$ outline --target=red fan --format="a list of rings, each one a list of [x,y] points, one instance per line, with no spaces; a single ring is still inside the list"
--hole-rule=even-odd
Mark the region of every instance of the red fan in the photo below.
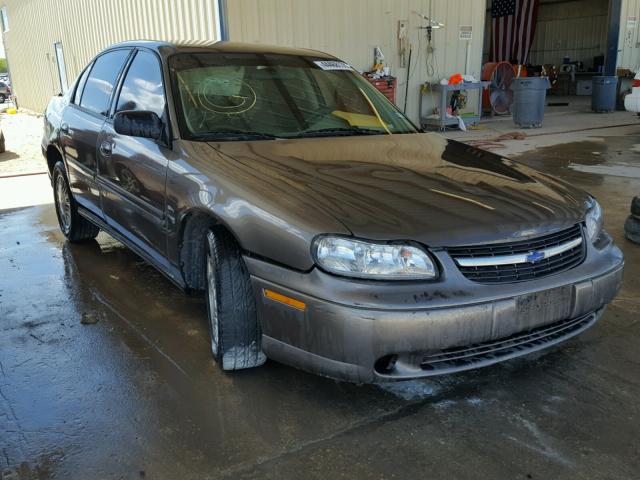
[[[489,109],[496,115],[505,115],[510,113],[510,109],[513,102],[513,92],[509,89],[515,77],[513,66],[508,62],[501,62],[497,63],[488,63],[483,66],[482,79],[486,81],[490,81],[490,84],[485,91],[483,102],[483,107],[488,110]]]

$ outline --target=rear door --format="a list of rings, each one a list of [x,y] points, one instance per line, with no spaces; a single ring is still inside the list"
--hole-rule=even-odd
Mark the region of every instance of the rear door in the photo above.
[[[60,142],[63,152],[68,174],[70,187],[77,203],[102,219],[99,191],[96,178],[97,170],[97,140],[110,108],[114,87],[132,49],[118,49],[109,51],[96,58],[90,67],[82,75],[72,101],[64,110],[60,129]]]
[[[165,187],[168,161],[171,155],[164,84],[160,60],[154,52],[139,48],[124,75],[113,113],[126,110],[155,112],[165,125],[165,138],[158,141],[151,139],[121,135],[114,131],[112,115],[104,124],[99,139],[99,182],[102,193],[102,201],[106,222],[154,257],[159,261],[166,251],[166,232],[164,227],[165,209]]]

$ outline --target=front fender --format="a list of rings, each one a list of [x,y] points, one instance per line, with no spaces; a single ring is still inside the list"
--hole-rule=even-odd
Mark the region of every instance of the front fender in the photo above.
[[[167,179],[167,214],[170,222],[168,249],[173,261],[177,261],[180,238],[180,220],[193,211],[207,212],[232,233],[244,251],[252,255],[301,271],[310,271],[314,263],[309,247],[314,237],[321,233],[333,233],[347,235],[352,233],[330,214],[319,209],[306,200],[304,194],[292,195],[278,194],[279,189],[287,187],[268,182],[265,177],[232,158],[222,154],[205,143],[176,141],[174,145],[178,159],[169,163]]]

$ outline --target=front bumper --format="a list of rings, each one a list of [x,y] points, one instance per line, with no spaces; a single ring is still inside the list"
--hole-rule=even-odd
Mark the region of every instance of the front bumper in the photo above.
[[[332,276],[315,269],[308,273],[299,273],[252,258],[246,258],[253,284],[258,312],[263,331],[262,347],[269,358],[318,374],[347,381],[369,383],[415,378],[476,368],[519,356],[559,343],[587,329],[602,315],[604,308],[615,296],[622,282],[623,260],[621,251],[610,242],[600,250],[590,247],[584,263],[568,271],[534,281],[500,285],[485,285],[472,282],[461,275],[446,252],[435,253],[448,276],[437,283],[395,283],[363,282]],[[294,308],[264,296],[265,289],[275,291],[305,303],[305,309]]]

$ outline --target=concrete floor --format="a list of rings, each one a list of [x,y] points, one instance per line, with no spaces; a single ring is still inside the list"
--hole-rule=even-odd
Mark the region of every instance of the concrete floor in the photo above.
[[[640,247],[623,240],[622,228],[632,196],[640,189],[640,145],[635,144],[640,127],[593,132],[578,142],[533,149],[519,159],[587,189],[601,200],[606,213],[606,226],[626,253],[627,267],[624,287],[601,321],[591,330],[551,352],[460,375],[382,386],[356,386],[319,378],[273,362],[259,369],[230,375],[220,372],[210,357],[203,301],[184,296],[142,260],[102,233],[94,243],[69,246],[59,232],[51,204],[0,212],[0,473],[1,480],[35,478],[94,479],[319,478],[394,478],[633,479],[640,473],[640,318]]]
[[[639,125],[638,114],[622,110],[604,114],[594,114],[591,110],[591,96],[557,96],[547,95],[547,103],[567,103],[567,106],[546,106],[542,126],[538,128],[522,128],[516,125],[510,115],[502,116],[484,116],[477,127],[471,127],[466,132],[455,129],[448,130],[443,134],[447,137],[462,141],[478,140],[495,137],[510,132],[517,131],[524,132],[531,140],[544,135],[564,134],[596,129]],[[519,152],[525,151],[521,146]],[[571,138],[570,134],[567,138]]]
[[[5,137],[6,152],[0,153],[0,178],[7,176],[46,172],[46,165],[42,157],[41,146],[43,119],[43,114],[27,114],[22,112],[15,114],[0,113],[0,125]],[[0,105],[0,112],[9,104]]]

